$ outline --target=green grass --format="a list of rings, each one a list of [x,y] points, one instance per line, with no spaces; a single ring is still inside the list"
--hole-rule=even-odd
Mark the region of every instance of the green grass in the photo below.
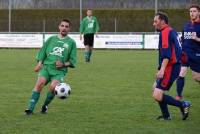
[[[72,88],[72,93],[69,99],[65,100],[59,100],[56,97],[49,107],[48,115],[41,115],[39,111],[46,95],[47,89],[43,89],[40,100],[36,107],[34,116],[29,117],[25,116],[23,112],[26,106],[37,77],[33,70],[36,63],[34,59],[38,50],[16,49],[0,49],[0,77],[1,82],[0,87],[0,134],[28,134],[32,133],[37,134],[102,134],[186,134],[198,134],[200,130],[200,107],[199,103],[200,93],[200,88],[198,84],[191,79],[191,70],[187,76],[185,89],[184,93],[185,99],[190,100],[192,104],[190,116],[188,120],[182,122],[180,114],[178,109],[174,107],[169,107],[173,120],[171,121],[157,121],[155,119],[160,113],[157,103],[154,102],[151,96],[152,91],[151,88],[155,77],[157,58],[157,51],[121,50],[98,50],[94,51],[92,62],[88,64],[84,63],[83,58],[83,51],[78,50],[78,65],[76,69],[71,69],[66,79]],[[169,93],[175,97],[175,85]]]

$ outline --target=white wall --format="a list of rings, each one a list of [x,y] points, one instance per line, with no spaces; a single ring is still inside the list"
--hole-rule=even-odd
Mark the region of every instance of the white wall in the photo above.
[[[151,33],[153,34],[144,34],[146,35],[140,34],[100,34],[96,37],[95,35],[94,44],[94,48],[98,48],[107,49],[111,48],[114,49],[157,49],[158,41],[158,34]],[[56,34],[20,34],[2,34],[1,32],[0,37],[0,48],[40,48],[45,40],[51,36]],[[77,45],[77,48],[84,48],[83,41],[84,40],[80,41],[79,36],[79,34],[69,34],[69,36],[75,40]]]

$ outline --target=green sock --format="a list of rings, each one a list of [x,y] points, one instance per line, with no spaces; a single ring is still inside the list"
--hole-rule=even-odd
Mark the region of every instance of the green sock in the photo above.
[[[35,107],[36,103],[37,103],[40,96],[40,92],[33,91],[32,94],[32,95],[29,101],[28,108],[29,110],[33,111]]]
[[[89,52],[87,51],[85,51],[84,56],[85,54],[85,59],[89,59]]]
[[[51,92],[48,92],[44,103],[43,106],[47,106],[54,98],[55,95]]]
[[[89,51],[88,53],[89,57],[88,55],[89,58],[89,60],[92,54],[92,51]]]

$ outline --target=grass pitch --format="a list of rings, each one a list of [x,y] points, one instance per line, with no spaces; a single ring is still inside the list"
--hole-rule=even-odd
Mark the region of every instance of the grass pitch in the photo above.
[[[187,76],[184,94],[185,99],[192,102],[192,106],[190,110],[190,116],[188,120],[182,122],[180,113],[178,109],[174,107],[169,107],[172,117],[172,121],[158,121],[154,119],[160,114],[158,105],[153,100],[151,96],[152,91],[151,89],[155,76],[157,60],[157,52],[153,50],[149,51],[129,50],[97,50],[93,52],[92,62],[88,64],[83,61],[83,51],[78,50],[78,61],[77,68],[70,70],[66,78],[66,82],[70,84],[72,89],[72,93],[69,99],[65,100],[60,100],[55,98],[49,106],[49,110],[47,115],[41,115],[39,112],[46,96],[47,88],[45,87],[41,93],[41,97],[37,105],[33,116],[29,117],[25,116],[23,112],[27,105],[28,100],[31,94],[31,91],[35,83],[37,76],[33,71],[34,66],[36,65],[35,56],[38,50],[32,49],[0,49],[0,82],[0,134],[56,134],[130,134],[198,134],[200,130],[200,86],[192,80],[190,70]],[[175,85],[169,93],[175,97]]]

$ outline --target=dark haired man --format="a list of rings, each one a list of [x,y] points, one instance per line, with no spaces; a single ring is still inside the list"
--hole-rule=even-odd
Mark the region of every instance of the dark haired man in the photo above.
[[[158,103],[160,107],[162,115],[157,118],[158,119],[171,120],[171,118],[170,114],[168,110],[168,105],[176,106],[176,107],[180,108],[182,115],[182,120],[188,119],[190,103],[186,101],[182,102],[174,99],[174,98],[170,96],[165,94],[164,92],[170,89],[174,81],[178,78],[180,70],[181,64],[181,49],[179,41],[177,32],[168,25],[168,18],[166,14],[161,12],[160,12],[156,14],[154,18],[153,25],[154,26],[156,30],[160,32],[159,37],[159,48],[158,46],[159,51],[159,55],[158,60],[159,60],[158,71],[156,75],[156,82],[154,83],[153,90],[153,97]]]
[[[28,104],[28,108],[25,111],[25,115],[29,115],[33,114],[33,109],[34,111],[35,106],[39,99],[41,90],[42,90],[43,86],[50,82],[49,91],[46,98],[44,103],[41,109],[41,113],[46,113],[49,103],[53,100],[54,96],[54,92],[55,86],[61,82],[64,82],[64,78],[67,73],[68,67],[74,68],[76,64],[76,45],[75,41],[68,36],[68,32],[70,31],[70,21],[65,19],[60,22],[59,27],[59,34],[51,37],[47,39],[48,40],[44,43],[37,56],[38,63],[33,71],[38,72],[38,79],[36,83],[32,92],[32,95],[30,99]]]

